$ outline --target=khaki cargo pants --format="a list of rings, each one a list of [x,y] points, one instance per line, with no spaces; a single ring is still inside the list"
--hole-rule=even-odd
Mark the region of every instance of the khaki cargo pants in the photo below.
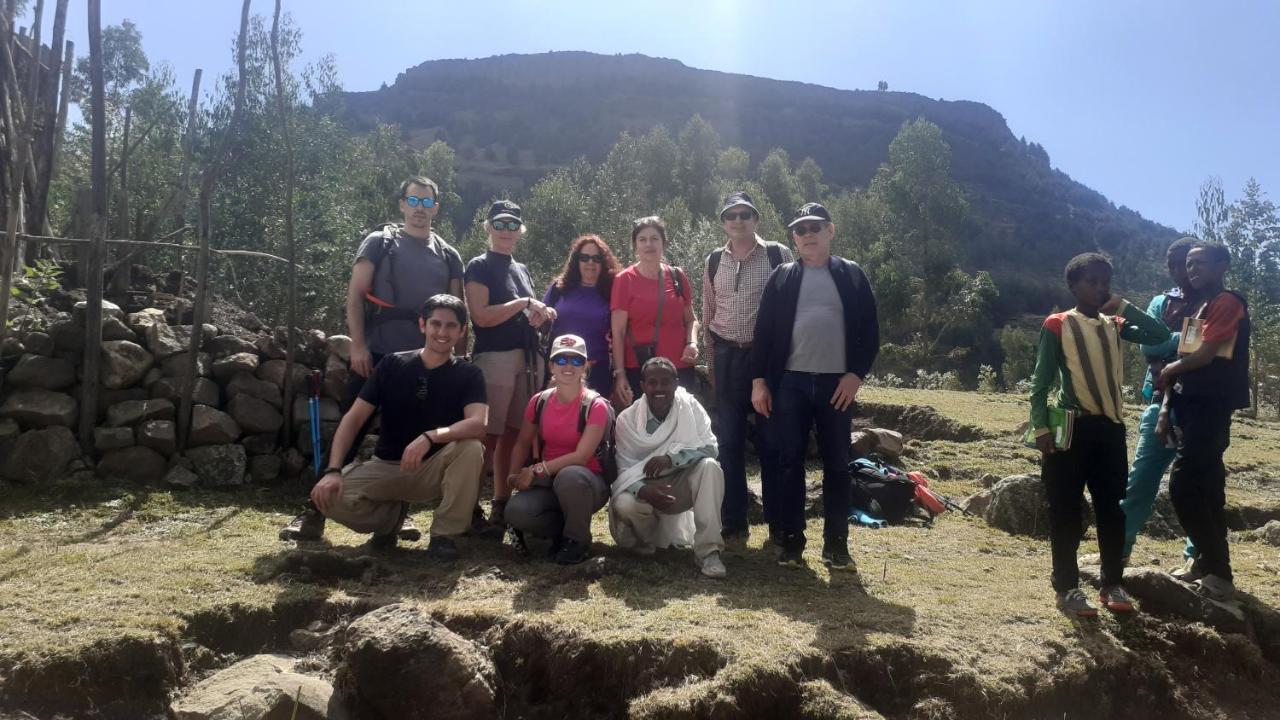
[[[399,462],[377,458],[349,467],[343,473],[343,490],[340,498],[327,515],[331,519],[357,532],[383,534],[398,530],[401,505],[405,503],[441,501],[435,512],[430,532],[432,536],[452,536],[462,534],[469,526],[478,497],[483,459],[483,445],[479,440],[469,439],[448,443],[429,458],[413,473],[402,473]]]

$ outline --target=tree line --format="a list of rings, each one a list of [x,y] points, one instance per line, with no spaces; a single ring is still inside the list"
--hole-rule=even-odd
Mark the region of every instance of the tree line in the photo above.
[[[544,286],[560,270],[570,239],[586,231],[601,234],[625,261],[632,218],[660,214],[670,227],[669,262],[683,266],[700,294],[703,259],[725,239],[715,215],[719,199],[732,190],[748,190],[759,205],[761,236],[785,241],[782,219],[803,201],[820,201],[829,207],[838,230],[833,252],[857,260],[866,269],[880,299],[885,345],[875,373],[889,384],[1014,389],[1032,373],[1035,328],[1029,318],[1002,315],[1022,288],[1012,282],[1000,288],[969,249],[978,232],[970,201],[951,173],[952,152],[938,126],[923,119],[905,123],[892,141],[886,159],[866,187],[842,188],[825,182],[820,158],[793,158],[777,147],[758,159],[737,147],[723,145],[713,126],[695,114],[678,131],[660,125],[643,134],[623,133],[598,164],[581,158],[546,175],[527,189],[511,188],[508,195],[523,205],[529,228],[515,254]],[[214,247],[285,254],[284,144],[271,62],[270,22],[254,15],[246,36],[245,91],[239,124],[229,129],[236,75],[227,72],[194,110],[170,67],[147,58],[138,28],[127,21],[103,34],[112,237],[159,239],[195,226],[196,202],[165,203],[184,162],[183,139],[192,120],[191,163],[198,169],[211,161],[220,138],[229,132],[236,166],[209,205]],[[293,203],[298,253],[299,325],[340,329],[347,276],[358,241],[371,228],[396,216],[394,193],[403,177],[423,173],[440,183],[442,208],[434,228],[467,258],[484,252],[479,210],[492,198],[462,198],[454,148],[439,140],[420,150],[407,145],[399,127],[384,124],[357,135],[337,120],[332,101],[340,92],[331,55],[283,76],[285,108],[293,132],[295,189]],[[1260,395],[1275,394],[1280,318],[1280,225],[1274,204],[1252,180],[1239,200],[1227,203],[1220,182],[1205,185],[1196,234],[1228,243],[1236,257],[1233,277],[1249,299],[1255,327],[1255,377]],[[49,195],[48,228],[65,237],[88,237],[90,130],[86,121],[68,127]],[[252,258],[221,257],[210,266],[212,287],[272,324],[283,323],[287,299],[284,267]],[[117,249],[113,277],[127,279],[131,260],[156,268],[190,268],[192,258],[158,248],[139,255]],[[287,69],[299,55],[301,34],[285,14],[279,32],[280,63]],[[88,68],[83,62],[74,69],[73,102],[83,100]],[[1159,287],[1124,288],[1134,301],[1144,303]],[[1130,358],[1130,382],[1140,384],[1142,362],[1135,352]],[[1144,279],[1160,276],[1156,267],[1131,276]]]

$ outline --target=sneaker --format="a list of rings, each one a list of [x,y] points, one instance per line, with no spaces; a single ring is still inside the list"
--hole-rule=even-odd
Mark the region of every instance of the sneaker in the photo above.
[[[1213,574],[1206,574],[1195,583],[1195,588],[1198,593],[1207,598],[1219,602],[1228,602],[1234,600],[1236,591],[1232,581]]]
[[[522,558],[529,558],[530,552],[523,533],[515,528],[511,528],[509,532],[510,544],[515,553]]]
[[[833,570],[843,570],[848,569],[854,566],[853,561],[847,549],[847,540],[841,541],[830,541],[825,543],[821,555],[821,559],[824,565]]]
[[[1077,587],[1068,591],[1057,593],[1057,607],[1064,614],[1071,617],[1095,617],[1098,613],[1097,609],[1091,604],[1083,591]]]
[[[451,562],[459,559],[460,555],[456,543],[452,538],[445,536],[432,536],[427,549],[427,555],[432,559],[441,562]]]
[[[416,526],[410,518],[406,516],[401,525],[397,533],[398,538],[406,542],[418,542],[421,538],[421,532]]]
[[[1102,606],[1114,613],[1128,613],[1134,611],[1133,599],[1122,586],[1116,585],[1102,588],[1099,597],[1099,601]]]
[[[567,538],[562,541],[559,551],[556,553],[555,560],[558,564],[565,565],[573,565],[578,564],[586,560],[590,555],[590,547],[588,543],[584,543],[571,538]]]
[[[804,536],[797,533],[793,535],[781,535],[777,540],[781,548],[776,561],[778,565],[788,567],[803,567],[805,563],[803,558]]]
[[[306,541],[319,540],[323,535],[326,520],[325,516],[316,509],[308,507],[279,531],[279,539],[286,541]]]
[[[1198,562],[1198,558],[1186,558],[1182,567],[1171,571],[1170,575],[1175,579],[1185,583],[1193,584],[1205,577],[1207,573],[1202,570]]]
[[[713,551],[699,561],[701,572],[704,576],[717,579],[726,577],[727,573],[726,569],[721,559],[719,551]]]

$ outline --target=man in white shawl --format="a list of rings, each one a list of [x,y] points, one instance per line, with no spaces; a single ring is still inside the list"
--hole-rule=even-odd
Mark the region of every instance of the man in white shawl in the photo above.
[[[612,486],[609,517],[611,534],[619,546],[631,548],[642,554],[652,554],[658,547],[693,545],[695,560],[706,577],[723,578],[727,573],[720,554],[723,548],[720,511],[724,493],[724,477],[717,459],[718,446],[707,413],[694,396],[678,386],[676,367],[666,358],[656,357],[646,362],[641,370],[643,395],[618,415],[615,426],[617,477]]]

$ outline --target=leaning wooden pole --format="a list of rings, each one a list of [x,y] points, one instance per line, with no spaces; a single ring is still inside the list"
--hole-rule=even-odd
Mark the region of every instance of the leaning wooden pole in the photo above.
[[[178,417],[178,445],[185,450],[190,432],[194,385],[198,370],[198,359],[202,338],[202,327],[207,314],[208,277],[211,231],[211,196],[218,177],[225,168],[232,142],[238,130],[246,96],[247,48],[251,0],[244,0],[237,44],[237,56],[238,74],[233,109],[229,122],[208,166],[201,177],[199,200],[199,222],[198,227],[199,249],[196,268],[197,282],[187,366],[183,384],[181,402]]]
[[[16,134],[17,154],[12,170],[13,178],[11,184],[5,236],[0,249],[0,337],[4,337],[8,332],[9,311],[12,277],[17,247],[16,236],[23,203],[24,173],[30,160],[32,147],[31,130],[34,115],[37,111],[37,92],[39,73],[38,55],[40,27],[44,4],[44,0],[37,0],[33,22],[33,46],[35,50],[29,70],[27,96],[21,99],[21,110],[25,110],[22,130]],[[8,59],[16,71],[16,58],[10,51]],[[17,99],[17,88],[13,87],[13,99]]]
[[[102,327],[103,263],[107,230],[107,168],[105,130],[106,118],[101,23],[101,0],[88,0],[88,30],[90,53],[92,145],[91,179],[93,216],[93,241],[87,255],[87,305],[85,315],[86,329],[84,355],[84,374],[80,406],[79,437],[81,445],[86,453],[94,452],[93,429],[96,421],[100,371]]]
[[[298,343],[297,332],[296,252],[294,226],[294,151],[279,44],[279,35],[282,0],[276,0],[273,24],[271,34],[271,48],[278,109],[283,133],[285,157],[285,231],[287,267],[287,336],[286,367],[283,394],[284,422],[282,432],[282,444],[287,447],[292,441],[295,350]]]
[[[37,177],[31,203],[32,212],[26,223],[29,233],[44,233],[48,226],[47,211],[50,188],[56,163],[54,156],[59,130],[57,119],[60,108],[60,96],[65,99],[71,89],[66,79],[70,73],[64,73],[62,49],[65,33],[68,0],[56,0],[54,16],[53,32],[50,43],[50,61],[49,70],[42,84],[43,123],[39,137],[32,141],[38,143],[38,152],[32,154],[36,158]],[[30,263],[35,248],[29,248],[26,257]]]

